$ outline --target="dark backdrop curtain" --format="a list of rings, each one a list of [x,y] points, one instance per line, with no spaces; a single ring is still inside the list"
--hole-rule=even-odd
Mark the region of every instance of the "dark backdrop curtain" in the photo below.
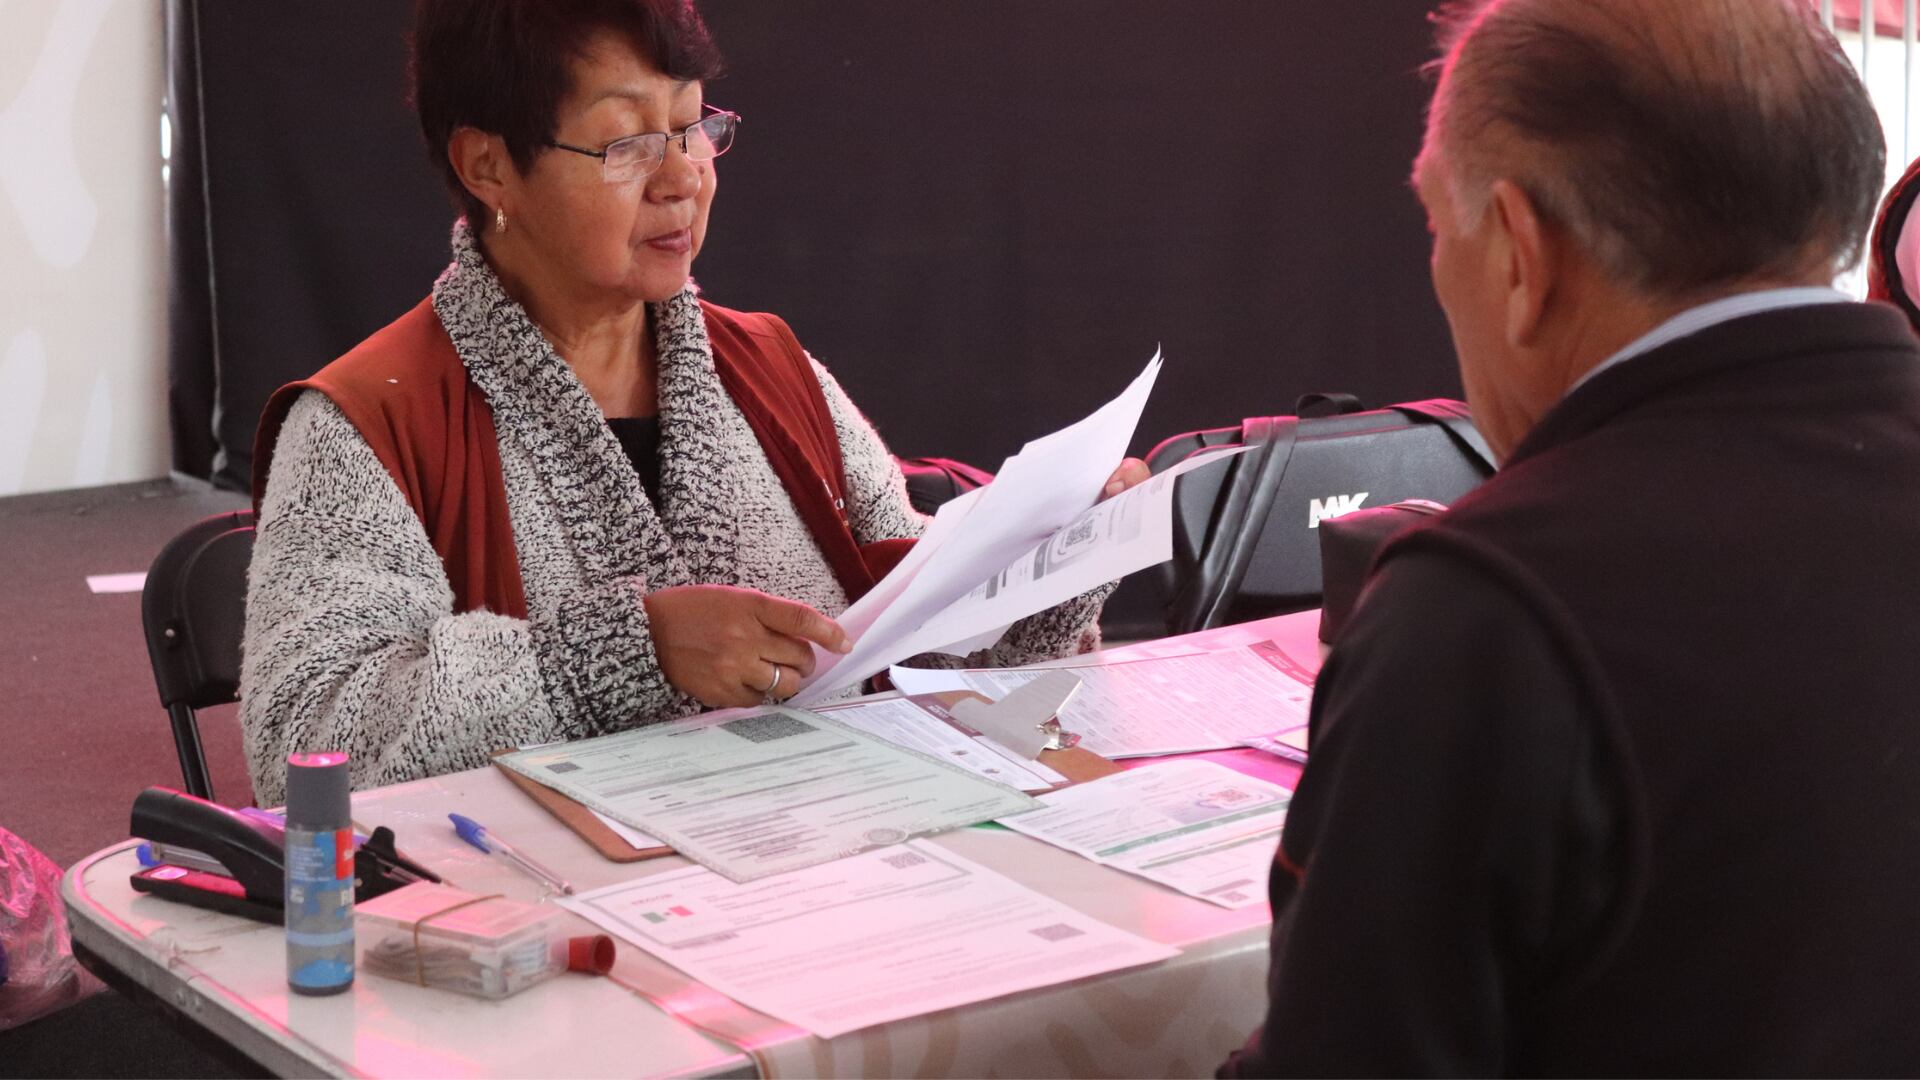
[[[971,0],[960,5],[873,0],[708,0],[703,7],[730,66],[706,96],[745,116],[738,144],[726,161],[698,279],[716,302],[783,314],[903,455],[952,455],[992,468],[1024,440],[1073,420],[1119,389],[1160,345],[1170,359],[1134,450],[1175,432],[1289,410],[1301,392],[1345,389],[1373,403],[1458,393],[1446,332],[1426,280],[1426,234],[1405,180],[1420,134],[1428,0],[1379,0],[1364,5],[1233,0]],[[311,372],[417,302],[445,262],[450,210],[405,101],[405,34],[411,6],[394,0],[295,0],[256,5],[169,0],[175,106],[173,371],[176,462],[231,487],[245,486],[254,422],[273,387]]]
[[[223,487],[247,487],[253,428],[273,388],[307,375],[419,301],[445,260],[448,202],[424,155],[405,94],[406,30],[411,5],[385,0],[303,0],[267,4],[168,0],[174,75],[170,82],[180,97],[183,65],[197,67],[194,124],[176,123],[175,160],[198,164],[200,185],[171,176],[174,267],[183,268],[195,247],[205,252],[199,281],[175,282],[172,335],[176,422],[196,409],[181,399],[196,387],[181,373],[196,366],[212,373],[212,402],[198,415],[211,432],[210,475]],[[176,461],[202,433],[175,428]],[[197,199],[198,236],[180,229],[194,223]]]

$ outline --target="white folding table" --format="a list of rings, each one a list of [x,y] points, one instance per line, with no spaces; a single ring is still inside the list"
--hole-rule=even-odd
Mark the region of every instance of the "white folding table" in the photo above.
[[[623,942],[612,980],[568,973],[500,1002],[483,1000],[361,973],[350,994],[306,999],[288,991],[280,929],[134,893],[127,880],[139,867],[131,840],[75,863],[64,878],[63,893],[77,951],[278,1075],[407,1076],[867,1075],[872,1076],[1204,1075],[1243,1041],[1264,1012],[1269,920],[1265,904],[1232,912],[1088,861],[1010,831],[974,828],[939,835],[934,842],[1113,925],[1180,948],[1181,956],[1161,963],[916,1017],[824,1041],[733,1003]],[[540,857],[582,891],[687,864],[678,856],[632,864],[609,863],[490,767],[359,793],[352,802],[358,823],[393,827],[405,852],[467,889],[535,900],[536,883],[459,842],[448,825],[448,812],[465,812]],[[1304,667],[1318,667],[1317,611],[1206,631],[1188,640],[1211,647],[1273,639]],[[1206,754],[1240,770],[1293,786],[1298,768],[1255,751]],[[750,1044],[757,1058],[674,1015],[712,1025]],[[1121,661],[1164,650],[1166,642],[1110,650],[1104,658]]]

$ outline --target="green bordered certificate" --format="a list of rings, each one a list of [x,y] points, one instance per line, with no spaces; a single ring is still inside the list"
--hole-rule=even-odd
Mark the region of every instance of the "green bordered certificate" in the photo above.
[[[661,839],[682,854],[733,881],[743,882],[810,866],[909,839],[1038,809],[1041,804],[1016,789],[813,713],[772,706],[743,715],[718,713],[585,740],[502,755],[499,762],[600,812]]]

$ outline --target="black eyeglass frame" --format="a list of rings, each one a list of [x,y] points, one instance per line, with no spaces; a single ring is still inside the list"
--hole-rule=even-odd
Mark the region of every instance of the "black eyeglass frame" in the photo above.
[[[601,160],[603,167],[603,179],[609,182],[630,182],[648,177],[664,163],[668,146],[675,140],[680,140],[682,151],[692,160],[712,160],[729,150],[741,119],[740,114],[706,104],[711,114],[692,124],[673,132],[648,132],[627,136],[611,141],[598,151],[551,140],[544,145]],[[616,178],[605,174],[613,147],[651,138],[661,138],[658,155],[653,156],[651,166],[630,177]],[[724,131],[726,145],[708,158],[693,158],[688,148],[687,137],[691,130],[705,126],[720,118],[726,118],[728,122]]]

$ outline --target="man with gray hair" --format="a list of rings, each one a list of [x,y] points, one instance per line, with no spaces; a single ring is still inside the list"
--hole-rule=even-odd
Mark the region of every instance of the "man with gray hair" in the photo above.
[[[1433,232],[1431,268],[1475,416],[1504,465],[1493,480],[1382,552],[1366,597],[1323,670],[1313,706],[1311,753],[1272,872],[1273,958],[1266,1025],[1222,1074],[1920,1074],[1920,712],[1911,678],[1920,668],[1920,347],[1900,314],[1832,291],[1834,274],[1856,262],[1885,170],[1881,131],[1865,91],[1805,0],[1493,0],[1442,12],[1443,59],[1414,180]]]

